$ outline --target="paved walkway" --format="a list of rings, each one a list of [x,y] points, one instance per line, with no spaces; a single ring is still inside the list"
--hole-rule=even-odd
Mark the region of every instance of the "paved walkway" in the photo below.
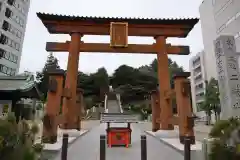
[[[194,127],[196,140],[201,141],[205,138],[207,138],[210,131],[212,127],[213,126],[207,126],[203,124],[196,124],[195,129]],[[151,131],[152,129],[152,123],[150,122],[142,122],[137,125],[143,130],[147,131]],[[176,128],[178,127],[176,126],[175,126]]]
[[[102,124],[101,125],[93,129],[88,133],[74,142],[69,148],[68,151],[68,160],[77,160],[81,159],[88,160],[99,160],[99,138],[100,134],[105,134],[105,126],[106,125]],[[132,127],[133,132],[132,133],[132,146],[129,148],[107,148],[106,155],[106,159],[109,160],[127,160],[140,159],[141,148],[140,147],[140,135],[144,133],[134,124]],[[164,160],[183,160],[183,156],[179,153],[154,138],[150,136],[147,136],[147,144],[148,160],[157,160],[155,159]],[[60,160],[60,154],[54,159],[56,160]]]

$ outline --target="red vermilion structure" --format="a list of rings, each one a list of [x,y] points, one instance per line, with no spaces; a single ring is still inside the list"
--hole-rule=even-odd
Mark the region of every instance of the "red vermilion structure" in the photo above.
[[[189,55],[189,46],[175,46],[166,43],[166,39],[169,37],[185,38],[199,20],[198,18],[192,19],[144,19],[122,18],[112,18],[90,17],[81,17],[57,15],[41,13],[37,13],[37,15],[49,32],[51,34],[69,34],[71,37],[71,41],[61,42],[62,43],[51,42],[47,42],[46,49],[47,51],[56,52],[69,52],[66,77],[64,87],[64,93],[70,93],[63,98],[63,114],[64,118],[63,122],[66,129],[74,129],[78,128],[79,122],[79,118],[76,107],[77,81],[77,77],[79,58],[80,53],[85,52],[94,52],[98,54],[101,52],[128,53],[157,54],[158,68],[159,92],[158,97],[161,108],[155,115],[160,115],[160,129],[165,130],[173,130],[173,115],[170,101],[169,100],[168,94],[172,91],[170,87],[170,80],[168,66],[168,54],[179,55]],[[80,40],[85,35],[110,35],[112,40],[108,43],[86,43]],[[128,36],[133,36],[152,37],[155,39],[155,43],[151,44],[128,44]],[[184,107],[183,103],[187,103],[187,100],[181,102],[182,95],[176,93],[178,97],[179,107]],[[184,120],[178,123],[185,123],[188,121]],[[54,100],[48,97],[48,101],[52,101]],[[180,125],[180,127],[187,126],[184,124]],[[56,132],[53,130],[52,134]],[[180,92],[178,88],[177,92]]]
[[[127,127],[110,127],[110,123],[108,123],[106,131],[107,133],[107,137],[108,147],[119,146],[125,146],[127,149],[131,143],[131,135],[132,129],[131,131],[130,123],[127,123]]]

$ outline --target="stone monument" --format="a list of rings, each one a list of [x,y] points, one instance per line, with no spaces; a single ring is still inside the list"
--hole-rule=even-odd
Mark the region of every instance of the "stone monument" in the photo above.
[[[221,119],[227,119],[231,117],[239,118],[240,116],[240,89],[239,68],[239,63],[238,61],[239,55],[236,51],[236,46],[234,36],[228,36],[224,35],[219,37],[214,41],[215,49],[216,62],[217,66],[217,71],[220,95],[220,100],[222,113],[221,114]]]

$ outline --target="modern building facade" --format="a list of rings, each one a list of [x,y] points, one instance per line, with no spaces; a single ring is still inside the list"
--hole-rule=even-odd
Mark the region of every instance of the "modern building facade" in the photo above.
[[[216,61],[214,51],[214,41],[218,36],[223,35],[231,35],[235,37],[236,41],[237,50],[240,51],[240,0],[204,0],[200,6],[199,8],[200,14],[203,41],[205,54],[205,58],[206,76],[207,80],[210,80],[212,77],[217,79]]]
[[[28,14],[30,5],[30,0],[1,0],[0,3],[0,75],[12,76],[17,74],[19,69],[22,52],[22,48],[23,44],[27,21]]]
[[[206,74],[205,61],[204,57],[205,55],[203,50],[202,52],[200,52],[195,56],[190,59],[190,65],[189,63],[191,75],[190,78],[191,84],[192,102],[193,112],[196,113],[201,111],[201,109],[199,107],[200,103],[204,101],[205,88]]]
[[[240,51],[240,0],[204,0],[199,8],[202,31],[203,43],[204,47],[204,51],[200,52],[190,60],[190,64],[189,65],[191,73],[191,83],[192,101],[193,111],[201,118],[205,119],[205,113],[199,108],[199,104],[204,101],[204,94],[206,85],[205,84],[205,80],[209,81],[212,78],[218,79],[217,76],[217,71],[216,60],[214,50],[214,41],[218,36],[223,35],[231,35],[235,37],[236,42],[237,50]]]

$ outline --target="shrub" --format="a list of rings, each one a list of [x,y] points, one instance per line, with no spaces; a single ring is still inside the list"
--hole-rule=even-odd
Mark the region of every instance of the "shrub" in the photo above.
[[[29,126],[27,122],[23,120],[18,123],[16,123],[16,119],[11,112],[5,119],[0,119],[0,159],[3,160],[16,160],[14,159],[21,160],[36,160],[38,155],[41,150],[40,148],[41,144],[36,145],[36,143],[34,146],[34,138],[37,133],[39,130],[37,126],[38,125],[32,125],[32,127]]]
[[[220,120],[217,122],[215,124],[209,134],[209,136],[215,139],[212,143],[211,152],[209,155],[209,160],[239,160],[240,158],[238,151],[238,146],[240,143],[237,139],[240,139],[240,135],[235,134],[236,131],[239,131],[240,123],[239,119],[231,118],[228,120]]]

